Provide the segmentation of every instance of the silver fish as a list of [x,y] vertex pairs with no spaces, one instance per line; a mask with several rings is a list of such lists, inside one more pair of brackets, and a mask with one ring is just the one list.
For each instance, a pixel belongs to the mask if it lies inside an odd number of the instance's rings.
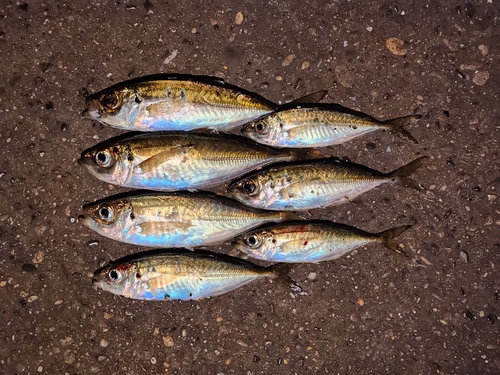
[[163,250],[137,254],[120,259],[94,272],[93,286],[116,295],[120,295],[129,298],[143,300],[195,300],[217,296],[238,288],[255,280],[264,278],[277,279],[287,284],[295,293],[304,294],[303,290],[288,276],[289,267],[283,264],[264,268],[237,258],[206,252],[188,252],[180,250]]
[[93,230],[104,236],[123,242],[138,245],[156,247],[179,247],[192,248],[220,243],[230,239],[239,234],[268,222],[278,222],[289,219],[299,219],[297,215],[289,212],[268,212],[244,206],[237,202],[210,194],[178,193],[145,193],[140,194],[106,198],[97,202],[83,205],[84,214],[78,219]]
[[252,170],[275,162],[297,160],[303,152],[280,150],[257,144],[244,138],[223,134],[199,134],[184,132],[159,132],[111,139],[84,151],[78,163],[85,166],[92,175],[108,183],[134,188],[167,191],[202,189],[232,180]]
[[388,249],[401,253],[400,249],[393,239],[411,227],[407,225],[395,228],[376,234],[369,233],[349,226],[326,221],[315,221],[303,222],[288,222],[275,225],[268,225],[237,237],[233,242],[236,249],[245,253],[254,258],[269,261],[297,263],[326,261],[336,259],[359,247],[373,243],[383,243]]
[[331,159],[312,162],[303,162],[288,164],[281,166],[268,168],[250,175],[230,184],[228,188],[228,194],[243,203],[250,206],[270,210],[305,210],[341,204],[353,199],[363,193],[385,183],[398,183],[404,186],[422,190],[423,186],[409,178],[424,162],[428,157],[422,157],[390,173],[383,173],[357,164]]
[[[278,109],[277,105],[262,97],[226,83],[221,79],[211,77],[183,75],[154,75],[138,78],[117,84],[87,97],[86,102],[87,109],[82,113],[83,116],[116,128],[141,131],[187,131],[205,128],[226,131]],[[322,99],[326,94],[324,90],[297,100],[301,103],[315,102]]]
[[241,130],[242,134],[260,143],[281,148],[293,148],[322,147],[340,144],[351,140],[362,135],[381,129],[394,133],[404,138],[417,142],[403,127],[408,123],[422,117],[418,115],[409,116],[383,121],[379,121],[363,113],[346,108],[337,104],[308,104],[297,106],[287,106],[247,124]]

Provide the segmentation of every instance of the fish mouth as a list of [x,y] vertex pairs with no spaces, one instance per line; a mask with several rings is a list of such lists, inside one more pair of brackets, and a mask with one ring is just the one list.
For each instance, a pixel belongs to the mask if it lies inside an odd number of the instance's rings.
[[86,226],[90,228],[90,218],[84,215],[79,215],[77,219],[77,222],[81,222]]
[[99,110],[95,108],[86,108],[81,114],[82,117],[85,118],[89,119],[96,120],[100,119],[102,116],[102,112]]

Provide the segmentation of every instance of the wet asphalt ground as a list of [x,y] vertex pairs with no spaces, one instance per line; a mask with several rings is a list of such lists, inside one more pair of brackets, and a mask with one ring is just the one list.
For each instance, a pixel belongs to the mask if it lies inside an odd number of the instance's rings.
[[[0,341],[0,374],[496,374],[500,373],[499,299],[500,235],[499,94],[500,8],[497,0],[424,2],[292,1],[219,1],[167,2],[148,0],[99,1],[3,1],[0,10],[0,177]],[[125,190],[97,181],[76,163],[81,151],[121,132],[82,118],[85,95],[130,78],[160,72],[212,75],[281,103],[320,89],[329,89],[328,102],[335,102],[385,120],[418,112],[424,118],[406,128],[419,141],[418,145],[381,131],[328,150],[331,154],[387,173],[424,154],[431,158],[413,177],[427,187],[424,193],[389,184],[373,190],[351,204],[310,212],[312,218],[335,220],[373,233],[404,224],[414,225],[397,240],[414,259],[402,258],[378,245],[362,248],[336,261],[298,266],[290,275],[308,292],[302,297],[271,281],[256,282],[217,298],[187,302],[140,302],[93,290],[89,275],[104,262],[144,249],[111,241],[92,232],[76,220],[82,204]],[[236,255],[228,243],[208,250]]]

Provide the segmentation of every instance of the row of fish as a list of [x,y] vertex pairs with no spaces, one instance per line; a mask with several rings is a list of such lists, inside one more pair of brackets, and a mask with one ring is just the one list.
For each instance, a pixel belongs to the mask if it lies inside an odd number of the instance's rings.
[[[326,95],[326,91],[319,91],[283,106],[279,106],[261,97],[209,77],[175,76],[154,76],[125,82],[88,97],[84,116],[117,128],[151,132],[146,134],[125,135],[111,139],[83,152],[79,161],[94,176],[109,183],[132,188],[162,191],[119,195],[85,205],[80,220],[96,232],[122,242],[151,247],[191,249],[232,240],[235,248],[256,259],[291,263],[314,262],[335,259],[358,247],[379,241],[391,250],[400,251],[392,240],[410,227],[406,225],[374,235],[352,227],[325,221],[305,221],[291,211],[314,209],[344,203],[381,184],[394,182],[420,190],[423,186],[408,177],[427,159],[422,157],[395,171],[386,174],[355,164],[333,159],[318,159],[318,154],[305,148],[335,145],[381,128],[415,141],[402,127],[420,116],[409,116],[384,122],[338,105],[316,103]],[[302,290],[286,276],[289,268],[279,265],[263,268],[241,260],[207,252],[179,250],[161,250],[124,258],[96,271],[94,285],[113,293],[140,299],[195,299],[222,294],[258,278],[266,277],[284,280],[298,292]],[[224,184],[223,194],[231,198],[194,191]],[[221,134],[217,132],[230,132],[239,134]]]
[[413,137],[401,127],[422,117],[416,114],[386,121],[380,121],[363,113],[349,109],[337,104],[318,104],[326,95],[328,91],[319,91],[281,106],[262,97],[226,83],[222,80],[211,77],[172,75],[157,75],[143,77],[118,84],[90,96],[86,100],[87,109],[81,114],[85,117],[119,129],[144,132],[210,130],[220,132],[234,132],[252,139],[257,142],[280,148],[295,148],[322,147],[344,143],[357,137],[378,130],[386,130],[416,142]]

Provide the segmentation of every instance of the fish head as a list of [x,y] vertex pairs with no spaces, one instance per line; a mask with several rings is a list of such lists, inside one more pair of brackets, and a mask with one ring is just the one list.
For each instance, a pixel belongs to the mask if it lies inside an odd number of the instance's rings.
[[262,203],[266,201],[265,178],[259,175],[256,175],[241,179],[230,184],[228,188],[228,193],[233,197],[239,201],[245,204],[256,207],[260,207]]
[[120,295],[128,297],[133,297],[133,291],[136,289],[135,286],[138,281],[137,273],[133,264],[129,262],[125,263],[119,264],[109,264],[99,269],[94,272],[94,277],[92,281],[94,288],[98,288],[116,295]]
[[255,258],[260,259],[266,259],[269,253],[272,253],[276,243],[276,239],[274,233],[270,231],[265,230],[261,230],[248,233],[237,237],[233,240],[232,244],[234,248],[247,254]]
[[79,216],[78,220],[91,229],[104,236],[117,240],[123,238],[125,232],[129,230],[132,225],[134,216],[131,203],[125,199],[115,199],[113,200],[105,200],[87,204],[82,207],[84,215]]
[[127,88],[110,89],[91,95],[86,98],[86,109],[83,111],[82,116],[89,119],[95,120],[113,127],[124,129],[128,129],[133,126],[134,117],[142,101],[139,96],[134,90]]
[[78,161],[78,163],[86,168],[91,174],[99,179],[112,184],[125,185],[128,175],[131,170],[131,164],[133,157],[125,145],[117,144],[108,144],[104,143],[88,149],[82,152],[81,157]]
[[270,145],[280,145],[276,143],[279,139],[282,127],[280,123],[279,119],[273,112],[272,114],[262,117],[254,121],[248,123],[242,127],[241,131],[242,135],[252,139],[257,142]]

